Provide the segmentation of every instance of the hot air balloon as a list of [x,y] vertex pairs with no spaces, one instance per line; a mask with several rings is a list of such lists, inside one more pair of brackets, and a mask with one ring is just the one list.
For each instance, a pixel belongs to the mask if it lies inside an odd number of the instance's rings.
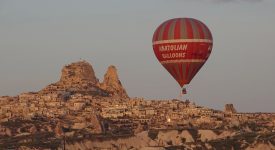
[[178,83],[182,89],[182,93],[186,95],[186,90],[184,86],[190,83],[193,78],[204,64],[207,60],[212,50],[213,42],[212,36],[210,31],[206,25],[200,21],[192,18],[174,18],[176,19],[171,19],[164,22],[155,30],[152,41],[154,53],[159,61],[164,67],[173,77]]

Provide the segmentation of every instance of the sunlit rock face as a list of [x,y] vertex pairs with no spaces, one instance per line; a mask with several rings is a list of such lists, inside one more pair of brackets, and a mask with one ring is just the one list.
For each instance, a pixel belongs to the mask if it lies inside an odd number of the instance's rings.
[[93,69],[92,65],[85,61],[78,61],[80,62],[76,62],[69,65],[67,65],[62,69],[62,73],[60,81],[60,83],[67,84],[76,84],[88,82],[86,83],[92,83],[96,84],[98,81],[97,77],[96,79],[95,73]]
[[40,92],[43,93],[54,93],[58,92],[64,95],[78,93],[86,95],[94,95],[107,96],[111,95],[107,92],[98,87],[98,80],[95,75],[92,65],[85,61],[78,61],[80,62],[75,62],[68,65],[64,66],[61,72],[61,77],[59,81],[55,83],[49,85]]
[[113,96],[117,96],[121,97],[128,98],[128,95],[126,91],[122,85],[120,80],[119,79],[116,67],[112,65],[110,66],[109,66],[106,73],[105,73],[103,82],[99,84],[100,88],[109,92]]

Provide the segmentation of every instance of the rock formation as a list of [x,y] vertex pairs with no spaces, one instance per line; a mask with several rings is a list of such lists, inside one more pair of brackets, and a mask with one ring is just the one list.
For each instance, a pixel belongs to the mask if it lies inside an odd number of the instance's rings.
[[234,104],[227,104],[226,103],[224,112],[229,113],[236,113],[237,112],[233,105]]
[[124,89],[118,76],[116,67],[111,65],[112,66],[109,66],[107,71],[105,75],[104,74],[104,79],[102,83],[99,84],[100,88],[104,89],[105,90],[110,93],[111,93],[112,96],[117,96],[121,97],[128,98],[128,96],[126,90]]
[[110,66],[107,71],[104,77],[103,83],[99,83],[92,66],[88,62],[84,61],[80,61],[78,62],[72,63],[63,67],[60,80],[57,82],[50,85],[43,89],[40,93],[50,93],[57,92],[61,93],[61,96],[64,96],[76,93],[80,93],[86,95],[86,94],[90,95],[111,96],[115,96],[124,98],[128,98],[128,96],[126,90],[124,89],[118,76],[117,70],[114,66]]
[[78,93],[86,95],[94,95],[107,96],[110,94],[105,91],[101,89],[97,86],[98,82],[98,80],[95,75],[92,65],[85,61],[80,61],[78,62],[72,63],[63,67],[60,80],[57,82],[49,85],[41,91],[40,92],[45,94],[46,93],[51,93],[56,92],[61,93],[61,96],[66,97],[71,94]]
[[92,66],[88,62],[84,61],[79,61],[81,62],[76,62],[69,65],[67,65],[62,69],[62,73],[60,81],[60,83],[65,84],[77,84],[85,82],[97,84],[98,80],[95,75],[95,73]]

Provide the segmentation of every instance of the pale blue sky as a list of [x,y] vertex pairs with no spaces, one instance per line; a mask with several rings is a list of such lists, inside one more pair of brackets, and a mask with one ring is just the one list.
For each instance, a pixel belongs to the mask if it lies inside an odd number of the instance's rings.
[[214,40],[214,48],[208,61],[192,81],[188,88],[188,98],[200,105],[223,110],[223,105],[227,103],[234,103],[238,111],[275,111],[275,65],[274,61],[275,53],[275,0],[269,0],[135,0],[85,0],[23,0],[0,0],[0,95],[16,95],[23,92],[39,90],[48,84],[59,80],[61,67],[66,64],[77,61],[81,58],[92,63],[98,78],[102,79],[108,65],[112,64],[117,66],[121,80],[131,97],[143,97],[151,99],[170,99],[178,97],[180,89],[176,82],[158,62],[154,55],[151,44],[151,38],[156,27],[165,20],[177,17],[192,17],[202,21],[211,29]]

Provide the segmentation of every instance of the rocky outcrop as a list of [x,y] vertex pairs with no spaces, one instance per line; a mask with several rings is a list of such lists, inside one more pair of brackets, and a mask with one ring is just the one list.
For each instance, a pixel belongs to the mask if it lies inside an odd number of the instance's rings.
[[227,113],[236,113],[237,112],[233,105],[234,104],[226,104],[225,107],[224,112]]
[[85,61],[81,61],[73,63],[72,63],[63,67],[60,80],[58,82],[48,85],[47,87],[40,91],[40,93],[60,93],[60,96],[65,98],[69,96],[70,94],[79,93],[85,95],[92,95],[109,96],[109,93],[99,88],[97,84],[98,84],[98,80],[95,75],[92,65]]
[[88,83],[92,83],[96,84],[98,81],[98,80],[95,75],[95,73],[92,66],[88,62],[84,61],[78,61],[80,62],[76,62],[69,65],[67,65],[62,69],[62,73],[61,78],[59,82],[63,84],[71,84]]
[[128,98],[128,95],[126,91],[122,85],[120,80],[119,79],[116,67],[114,66],[109,66],[107,71],[105,75],[104,74],[104,79],[102,83],[99,84],[100,88],[104,89],[105,90],[110,93],[111,93],[112,96],[117,96],[125,98]]
[[92,65],[85,61],[80,61],[78,62],[72,63],[63,67],[60,80],[58,82],[48,85],[47,87],[40,91],[40,93],[49,93],[58,92],[62,94],[60,95],[67,98],[68,94],[78,93],[86,95],[87,94],[91,95],[110,96],[117,96],[123,98],[128,98],[127,92],[126,91],[123,87],[117,73],[117,68],[116,70],[115,66],[110,66],[107,71],[104,77],[103,83],[99,83],[99,81],[95,75]]

